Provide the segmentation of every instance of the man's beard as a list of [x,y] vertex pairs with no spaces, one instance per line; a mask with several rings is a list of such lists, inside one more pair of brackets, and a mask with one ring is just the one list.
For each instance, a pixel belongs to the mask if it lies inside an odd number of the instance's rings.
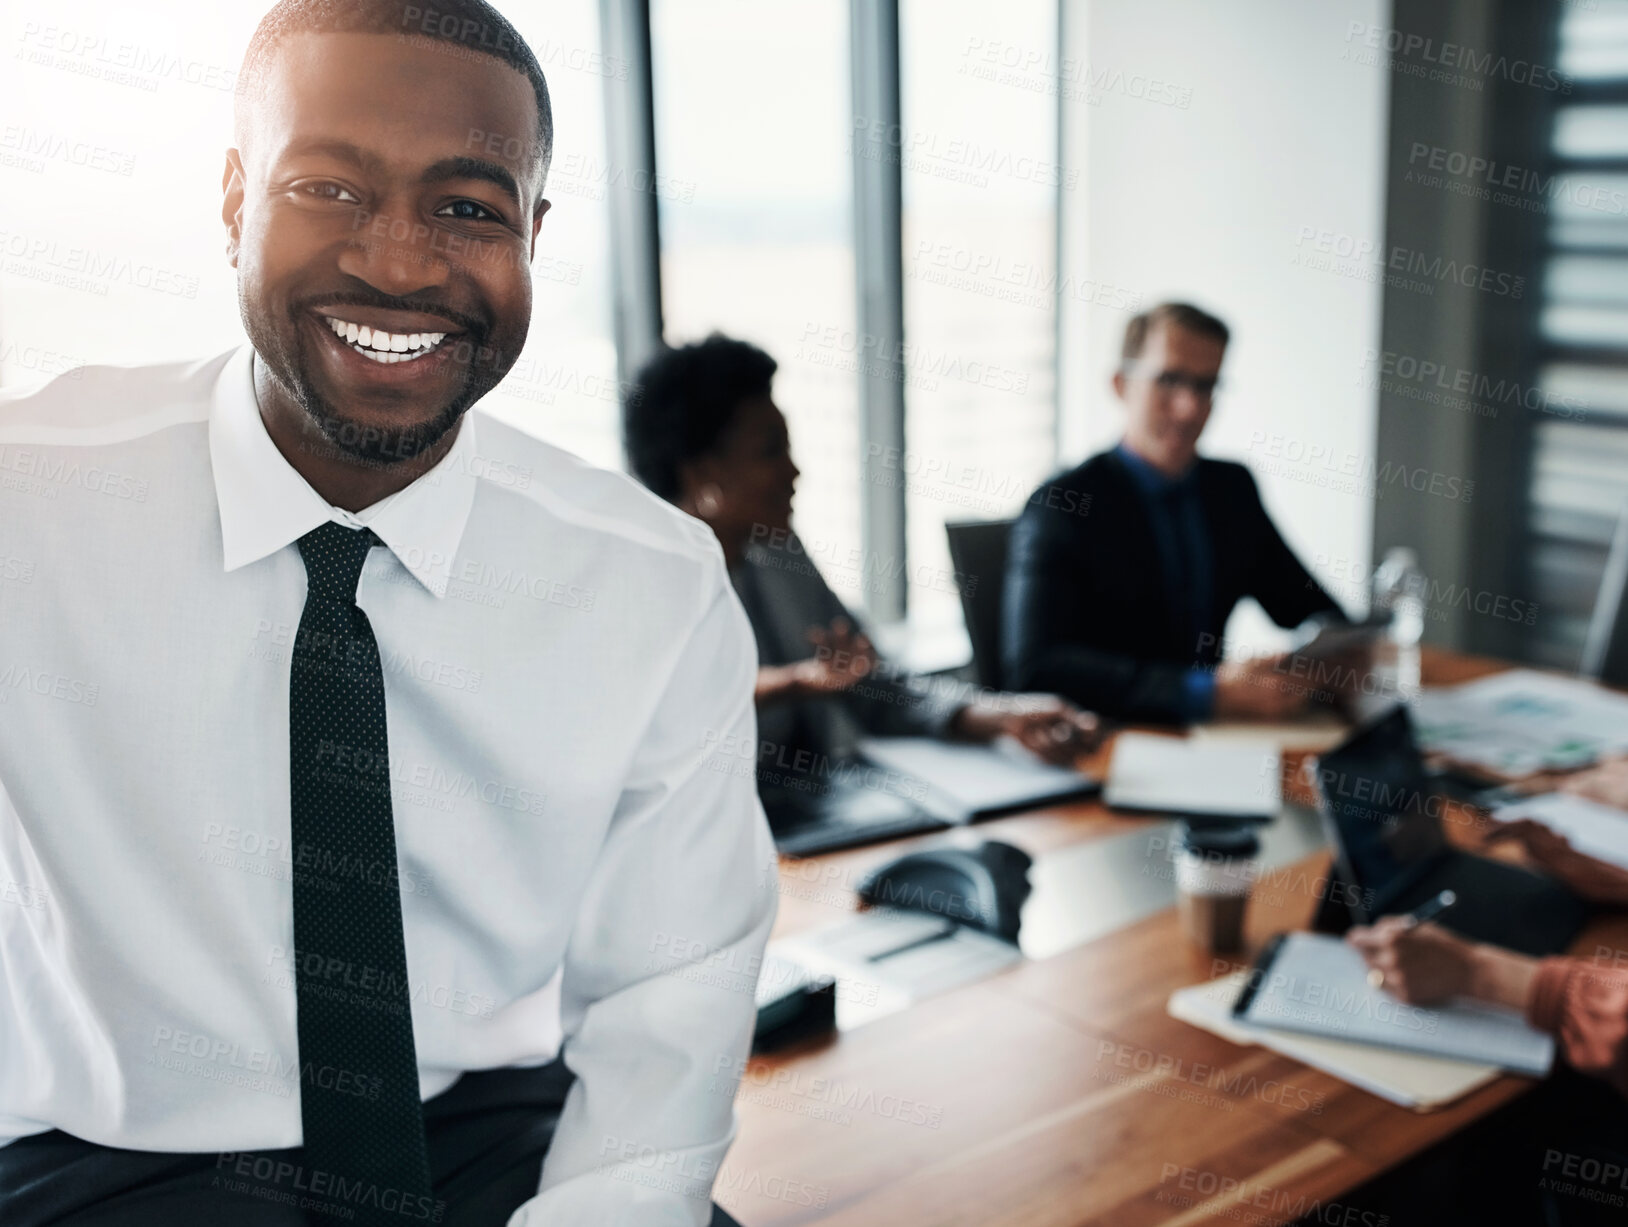
[[485,334],[476,321],[467,320],[466,331],[452,343],[466,348],[475,359],[466,364],[462,383],[452,399],[427,421],[401,428],[365,425],[346,417],[333,403],[319,392],[310,376],[300,321],[306,310],[298,306],[290,311],[292,347],[284,344],[283,337],[243,304],[243,320],[251,342],[273,378],[286,391],[328,443],[328,453],[370,468],[390,468],[407,462],[426,452],[455,427],[465,412],[498,381],[477,379],[478,368],[485,363],[497,372],[505,369],[497,354],[475,339]]
[[273,370],[278,379],[336,452],[370,467],[391,467],[414,459],[432,447],[453,428],[480,393],[473,388],[473,371],[467,373],[458,394],[431,419],[413,426],[396,429],[366,426],[345,417],[313,387],[300,360],[296,358],[293,382]]

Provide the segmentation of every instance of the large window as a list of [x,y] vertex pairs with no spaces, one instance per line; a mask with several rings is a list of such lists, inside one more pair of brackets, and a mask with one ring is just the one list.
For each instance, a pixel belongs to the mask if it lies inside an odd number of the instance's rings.
[[852,226],[847,0],[806,0],[792,7],[755,0],[653,0],[651,12],[663,309],[666,340],[676,345],[718,330],[764,347],[779,363],[774,396],[788,418],[794,457],[802,472],[796,498],[795,527],[833,589],[850,605],[863,605],[865,569],[855,561],[861,544],[858,499],[857,341]]
[[1077,184],[1057,164],[1057,93],[1068,84],[1057,60],[1057,5],[1051,0],[1010,0],[996,7],[976,0],[903,0],[900,7],[904,301],[906,348],[906,448],[895,469],[907,487],[908,603],[912,627],[928,634],[956,625],[961,615],[943,529],[946,521],[1012,517],[1055,463],[1056,203]]
[[76,365],[158,363],[217,353],[242,342],[233,272],[225,257],[219,197],[225,151],[231,144],[232,92],[243,51],[258,16],[234,7],[172,3],[137,7],[115,0],[61,0],[46,13],[13,6],[0,32],[6,66],[0,79],[0,342],[0,383],[30,385]]
[[608,166],[605,150],[605,90],[629,79],[631,65],[601,51],[598,0],[507,0],[499,6],[535,52],[548,81],[555,126],[553,161],[544,194],[552,204],[539,232],[533,263],[534,303],[530,336],[522,358],[481,407],[515,425],[605,467],[621,467],[619,396],[611,320],[608,210],[614,193],[640,189]]

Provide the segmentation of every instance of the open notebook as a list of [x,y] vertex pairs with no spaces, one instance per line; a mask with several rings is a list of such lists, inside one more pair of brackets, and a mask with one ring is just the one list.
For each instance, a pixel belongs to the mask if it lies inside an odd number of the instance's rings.
[[1274,939],[1262,955],[1234,1006],[1234,1018],[1252,1025],[1418,1053],[1538,1075],[1548,1072],[1554,1056],[1553,1038],[1529,1026],[1518,1012],[1465,1001],[1432,1008],[1408,1004],[1368,983],[1366,966],[1359,951],[1335,936],[1291,932]]
[[1124,732],[1116,738],[1103,800],[1112,808],[1210,817],[1267,820],[1275,818],[1281,808],[1279,753],[1275,745],[1263,741],[1228,743],[1209,742],[1158,735]]
[[1169,1015],[1240,1045],[1259,1044],[1396,1104],[1423,1112],[1445,1106],[1500,1076],[1497,1066],[1462,1062],[1341,1040],[1280,1031],[1241,1022],[1232,1016],[1232,1006],[1250,973],[1242,970],[1227,977],[1179,989],[1167,1001]]
[[1100,788],[1099,781],[1071,769],[1045,763],[1008,737],[989,745],[971,745],[921,737],[880,737],[863,739],[858,748],[867,759],[922,784],[921,806],[951,823],[963,823],[974,819],[1092,793]]

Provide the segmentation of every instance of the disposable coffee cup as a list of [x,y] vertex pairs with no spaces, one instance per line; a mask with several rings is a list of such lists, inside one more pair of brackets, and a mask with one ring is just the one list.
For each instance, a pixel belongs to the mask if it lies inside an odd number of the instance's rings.
[[1243,948],[1248,900],[1260,871],[1260,841],[1250,828],[1235,826],[1183,827],[1175,853],[1178,915],[1186,938],[1199,949],[1214,954],[1237,952]]

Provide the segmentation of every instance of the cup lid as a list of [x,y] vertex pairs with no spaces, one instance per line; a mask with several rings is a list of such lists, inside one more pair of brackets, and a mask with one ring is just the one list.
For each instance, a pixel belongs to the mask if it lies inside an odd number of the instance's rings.
[[1241,825],[1207,825],[1195,827],[1183,824],[1180,835],[1181,845],[1184,850],[1196,854],[1227,859],[1252,857],[1258,854],[1261,846],[1259,838],[1250,827]]

